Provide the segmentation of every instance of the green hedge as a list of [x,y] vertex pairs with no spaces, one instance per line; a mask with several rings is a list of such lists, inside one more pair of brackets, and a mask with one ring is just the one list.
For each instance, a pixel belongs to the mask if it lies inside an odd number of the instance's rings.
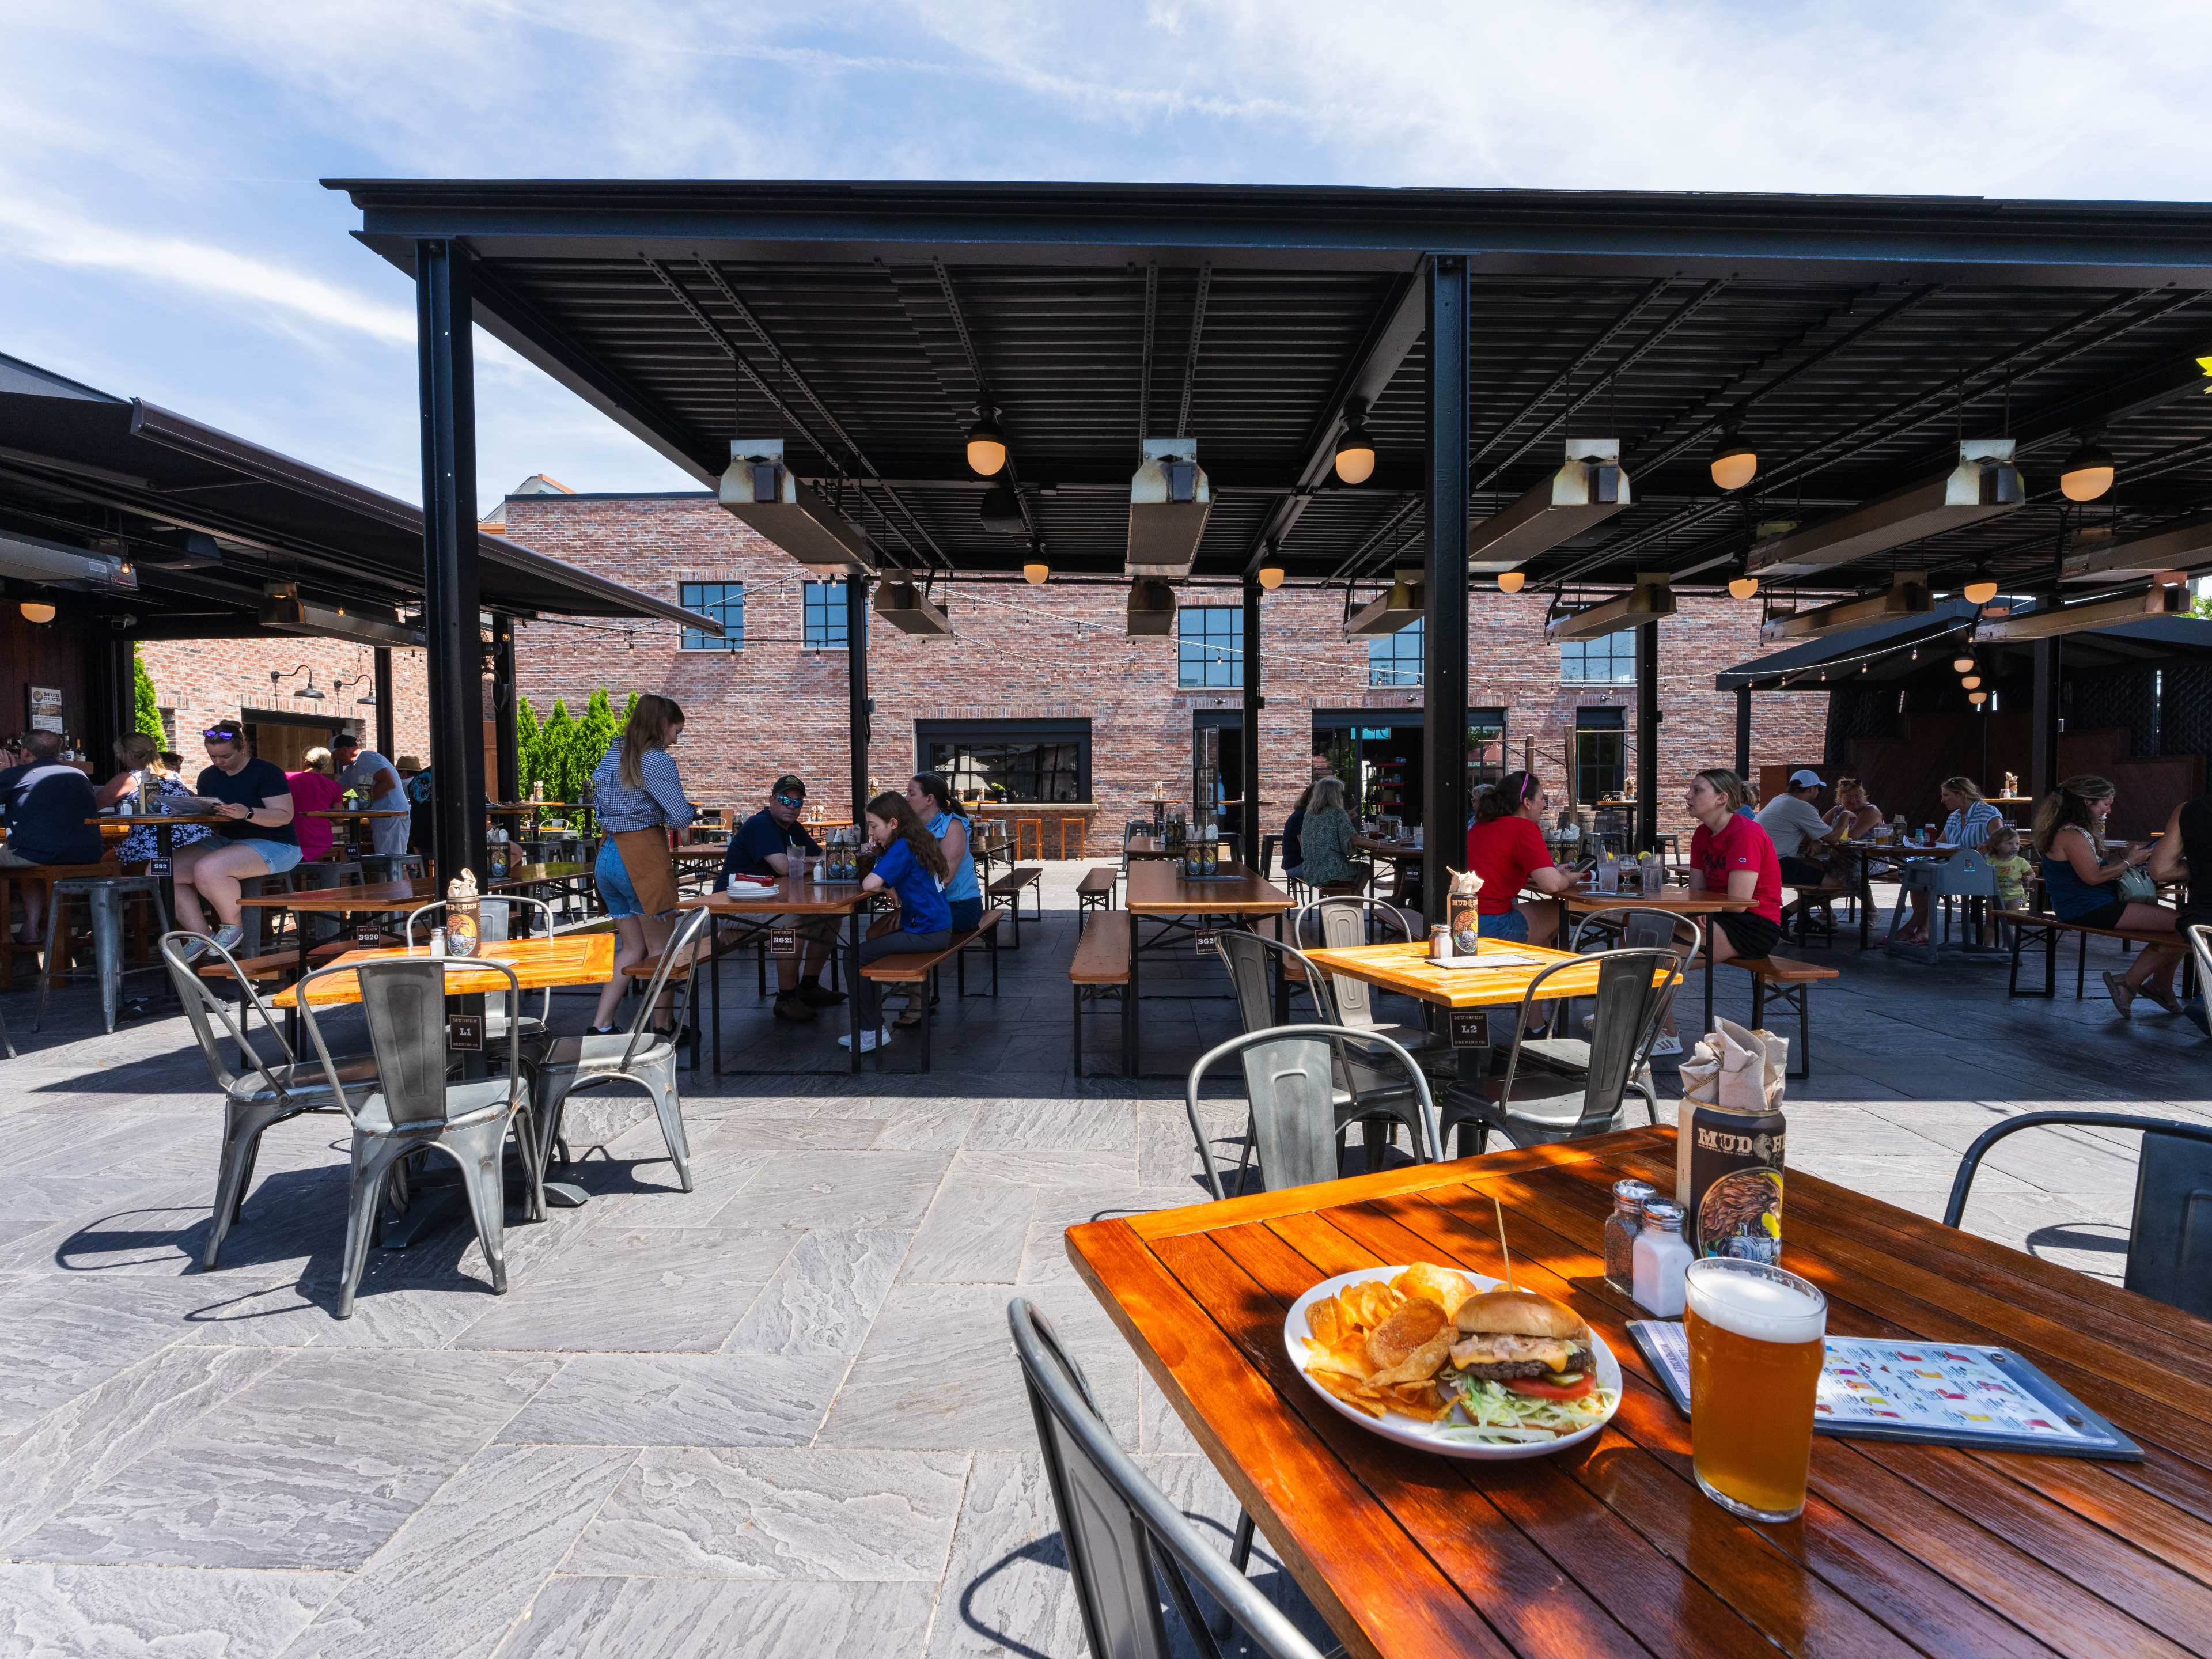
[[604,688],[592,691],[580,719],[571,715],[559,699],[542,721],[526,697],[516,700],[518,772],[526,797],[536,783],[543,782],[547,799],[574,803],[579,801],[595,767],[623,728],[638,694],[631,693],[622,713],[613,710],[609,693]]

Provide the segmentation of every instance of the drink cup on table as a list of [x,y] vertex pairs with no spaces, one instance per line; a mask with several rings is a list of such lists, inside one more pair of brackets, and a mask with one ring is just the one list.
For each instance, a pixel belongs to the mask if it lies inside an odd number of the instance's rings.
[[1822,1291],[1802,1278],[1777,1267],[1735,1258],[1713,1257],[1694,1261],[1686,1272],[1685,1327],[1690,1361],[1693,1472],[1701,1491],[1732,1513],[1759,1522],[1782,1522],[1799,1516],[1806,1502],[1815,1401],[1823,1361],[1826,1302]]

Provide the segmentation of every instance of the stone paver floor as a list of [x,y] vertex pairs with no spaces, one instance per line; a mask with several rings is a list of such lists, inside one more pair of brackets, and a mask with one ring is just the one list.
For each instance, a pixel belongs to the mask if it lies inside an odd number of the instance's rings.
[[[1147,1003],[1149,1079],[1071,1078],[1066,1062],[1073,866],[1058,866],[997,1000],[945,999],[934,1078],[845,1074],[832,1026],[778,1028],[753,1000],[750,966],[726,972],[727,1059],[746,1074],[684,1079],[697,1182],[682,1194],[642,1111],[601,1108],[611,1145],[584,1167],[591,1204],[507,1232],[512,1291],[492,1296],[473,1240],[457,1228],[374,1260],[352,1321],[330,1316],[344,1211],[345,1139],[331,1119],[299,1120],[270,1134],[253,1193],[216,1273],[195,1269],[212,1183],[218,1110],[181,1019],[137,1021],[106,1037],[79,992],[35,1035],[27,994],[0,999],[23,1054],[0,1077],[0,1653],[64,1656],[562,1656],[1078,1655],[1083,1646],[1004,1319],[1011,1296],[1036,1301],[1071,1340],[1118,1432],[1164,1486],[1224,1541],[1235,1513],[1227,1492],[1066,1262],[1060,1233],[1072,1222],[1201,1197],[1175,1073],[1233,1019],[1223,1000]],[[1845,977],[1817,995],[1814,1079],[1792,1087],[1792,1164],[1936,1214],[1961,1148],[1991,1121],[2045,1102],[2208,1117],[2204,1042],[2155,1012],[2123,1026],[2104,1001],[2006,1002],[2001,968],[1919,969],[1838,945]],[[2112,1278],[2119,1272],[2136,1160],[2130,1136],[2073,1132],[2011,1142],[1990,1161],[1968,1218],[1977,1231]],[[1312,1622],[1263,1544],[1256,1579]],[[1181,983],[1212,994],[1218,972],[1191,957]],[[1110,1059],[1114,1023],[1100,1016],[1085,1048]],[[1748,999],[1723,976],[1722,1009],[1743,1015]],[[1238,1109],[1222,1100],[1211,1127],[1231,1135]]]

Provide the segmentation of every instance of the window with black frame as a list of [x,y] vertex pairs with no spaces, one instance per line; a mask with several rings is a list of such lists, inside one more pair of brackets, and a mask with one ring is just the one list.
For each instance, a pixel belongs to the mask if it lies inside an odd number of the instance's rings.
[[1186,688],[1241,687],[1242,607],[1185,606],[1178,610],[1178,685]]
[[711,617],[721,623],[725,633],[719,638],[701,630],[686,628],[681,632],[680,648],[686,651],[740,650],[744,643],[744,585],[740,582],[680,582],[679,603],[684,608]]
[[1619,708],[1590,708],[1576,710],[1575,734],[1576,798],[1579,803],[1590,804],[1618,797],[1626,783],[1626,766],[1625,712]]
[[1499,781],[1510,769],[1505,743],[1507,712],[1502,708],[1470,708],[1468,719],[1468,751],[1470,783],[1475,788],[1486,787]]
[[1082,801],[1088,799],[1091,738],[1088,720],[917,721],[917,758],[921,769],[939,773],[963,799],[1047,804]]
[[803,584],[804,647],[808,649],[845,650],[848,643],[846,585],[842,580],[830,581],[807,581]]
[[1636,630],[1628,628],[1591,640],[1567,641],[1561,643],[1561,681],[1571,684],[1634,684],[1636,678]]
[[1377,687],[1418,687],[1425,684],[1425,619],[1418,618],[1407,626],[1390,634],[1369,638],[1369,685]]

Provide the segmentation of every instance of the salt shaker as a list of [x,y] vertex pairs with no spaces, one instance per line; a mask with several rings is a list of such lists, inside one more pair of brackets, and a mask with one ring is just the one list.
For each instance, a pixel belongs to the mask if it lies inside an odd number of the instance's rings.
[[1644,1204],[1656,1197],[1656,1189],[1647,1182],[1625,1178],[1613,1185],[1614,1210],[1602,1225],[1602,1251],[1606,1281],[1612,1289],[1632,1297],[1634,1292],[1633,1249],[1641,1227]]
[[432,929],[429,935],[428,953],[433,958],[444,958],[449,954],[447,933],[444,927]]
[[1633,1299],[1650,1314],[1662,1319],[1680,1317],[1686,1306],[1686,1271],[1693,1255],[1682,1235],[1683,1212],[1680,1206],[1671,1200],[1652,1198],[1643,1204],[1641,1228],[1633,1243]]

